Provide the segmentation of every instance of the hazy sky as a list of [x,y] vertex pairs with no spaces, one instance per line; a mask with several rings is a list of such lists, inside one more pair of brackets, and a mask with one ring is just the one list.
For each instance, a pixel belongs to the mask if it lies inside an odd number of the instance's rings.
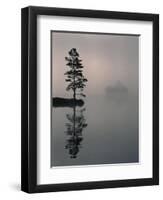
[[104,95],[109,87],[115,88],[119,85],[125,87],[134,94],[137,94],[138,88],[138,78],[139,56],[139,36],[123,35],[90,34],[62,32],[53,32],[52,35],[52,96],[68,97],[72,96],[71,92],[66,92],[67,81],[65,83],[65,77],[64,73],[68,70],[68,66],[66,66],[65,56],[68,56],[68,51],[72,48],[76,48],[80,56],[83,61],[84,68],[83,73],[88,80],[87,85],[84,92],[88,95]]

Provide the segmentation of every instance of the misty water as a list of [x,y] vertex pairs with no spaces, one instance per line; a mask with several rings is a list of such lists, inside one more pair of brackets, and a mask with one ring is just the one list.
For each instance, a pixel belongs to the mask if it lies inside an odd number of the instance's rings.
[[67,107],[52,108],[52,122],[51,145],[51,166],[63,166],[86,165],[109,164],[132,163],[139,161],[139,146],[138,142],[139,138],[138,127],[138,97],[124,92],[124,94],[114,94],[102,96],[89,96],[84,99],[85,104],[81,107],[77,107],[73,108]]

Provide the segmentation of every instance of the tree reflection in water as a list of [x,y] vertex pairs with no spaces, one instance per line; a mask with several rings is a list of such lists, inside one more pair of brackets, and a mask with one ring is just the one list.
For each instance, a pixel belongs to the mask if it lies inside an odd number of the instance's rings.
[[74,106],[73,109],[73,113],[65,115],[68,121],[66,124],[66,131],[65,131],[69,138],[66,141],[65,149],[69,149],[68,150],[70,157],[71,158],[77,158],[77,154],[79,153],[79,149],[81,148],[81,144],[83,139],[82,133],[84,128],[88,127],[87,126],[86,120],[84,116],[85,108],[79,109],[77,110],[76,106]]

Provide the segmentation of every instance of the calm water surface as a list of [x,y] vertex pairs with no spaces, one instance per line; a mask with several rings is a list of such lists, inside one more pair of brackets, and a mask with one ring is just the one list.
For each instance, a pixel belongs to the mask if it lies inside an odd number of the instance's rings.
[[85,104],[81,107],[70,108],[64,107],[57,108],[53,107],[52,112],[51,155],[51,166],[61,166],[84,165],[107,164],[128,163],[137,162],[139,161],[138,140],[138,98],[131,95],[125,94],[120,97],[115,95],[109,97],[107,96],[102,96],[86,97]]

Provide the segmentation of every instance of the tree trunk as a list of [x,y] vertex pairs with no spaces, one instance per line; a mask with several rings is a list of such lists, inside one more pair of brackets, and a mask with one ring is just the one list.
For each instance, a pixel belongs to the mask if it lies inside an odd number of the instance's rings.
[[76,106],[74,106],[73,109],[73,136],[77,135],[76,134],[76,122],[75,124],[76,120]]
[[74,92],[73,97],[75,101],[76,98],[76,90],[74,90]]

